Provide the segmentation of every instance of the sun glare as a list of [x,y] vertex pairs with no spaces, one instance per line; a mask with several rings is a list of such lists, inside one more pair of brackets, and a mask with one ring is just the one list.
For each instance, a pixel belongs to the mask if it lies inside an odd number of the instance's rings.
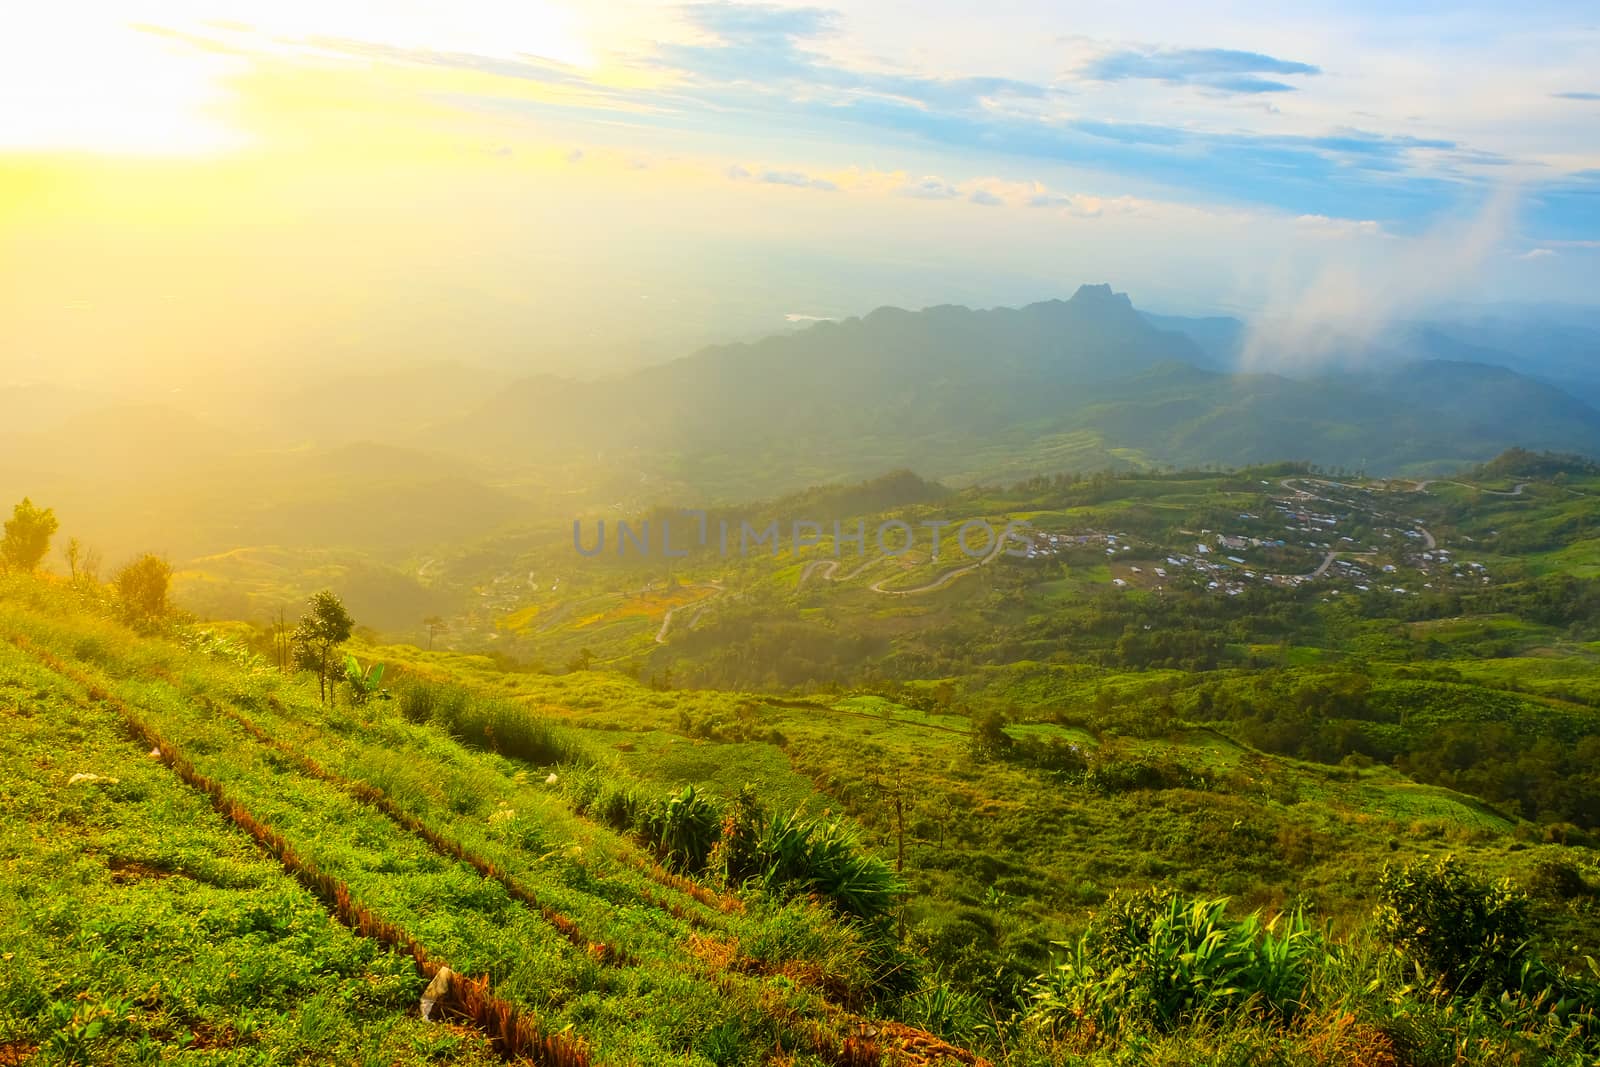
[[[242,147],[259,133],[239,120],[240,109],[232,107],[237,77],[250,73],[264,58],[336,56],[358,63],[363,49],[386,50],[387,58],[403,60],[411,51],[419,62],[444,52],[513,59],[530,57],[593,70],[597,63],[572,11],[546,3],[444,5],[415,3],[324,3],[239,0],[199,4],[184,0],[155,0],[116,7],[37,9],[13,20],[0,41],[0,152],[85,152],[124,155],[200,155]],[[462,7],[482,8],[469,19]]]
[[223,121],[214,111],[225,98],[220,79],[242,65],[240,59],[206,52],[111,21],[69,17],[68,12],[37,9],[17,20],[0,39],[0,151],[82,151],[132,155],[209,153],[243,143],[246,136]]

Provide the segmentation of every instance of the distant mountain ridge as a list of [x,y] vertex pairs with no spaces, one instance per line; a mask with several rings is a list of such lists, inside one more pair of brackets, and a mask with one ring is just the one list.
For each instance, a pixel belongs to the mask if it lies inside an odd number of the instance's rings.
[[[359,546],[394,560],[546,514],[770,500],[812,486],[852,483],[905,469],[950,486],[1128,466],[1232,466],[1296,459],[1378,473],[1435,473],[1483,463],[1511,447],[1600,456],[1600,415],[1593,402],[1553,380],[1555,371],[1583,376],[1585,324],[1562,322],[1530,333],[1530,349],[1513,355],[1485,342],[1516,340],[1502,319],[1478,334],[1467,324],[1403,324],[1382,334],[1352,368],[1311,377],[1235,370],[1246,327],[1236,319],[1153,316],[1107,285],[1092,285],[1066,299],[983,311],[945,304],[915,312],[889,307],[744,343],[711,346],[677,360],[594,382],[543,376],[511,380],[464,365],[437,364],[315,384],[289,380],[281,392],[242,396],[232,408],[216,394],[123,399],[85,391],[14,386],[0,395],[19,415],[0,424],[0,490],[55,505],[65,524],[115,554],[149,547],[183,558],[246,545]],[[1549,336],[1565,345],[1536,349]]]
[[[1231,371],[1245,327],[1232,318],[1189,319],[1145,314],[1107,285],[1084,285],[1069,299],[981,311],[946,304],[916,311],[884,307],[857,318],[821,322],[754,342],[715,346],[608,381],[582,383],[542,377],[517,383],[468,415],[439,427],[433,444],[502,466],[588,458],[637,470],[639,476],[722,497],[759,495],[906,467],[953,483],[1130,464],[1241,464],[1289,458],[1383,471],[1443,468],[1484,461],[1512,446],[1600,454],[1600,412],[1565,391],[1511,369],[1455,358],[1388,363],[1306,379]],[[1439,335],[1434,346],[1453,357],[1473,353],[1468,343]]]
[[[1319,339],[1329,350],[1322,353],[1324,366],[1348,365],[1369,368],[1432,360],[1479,363],[1506,368],[1564,390],[1593,407],[1600,407],[1600,316],[1591,321],[1582,316],[1517,318],[1482,313],[1435,321],[1402,321],[1388,324],[1372,336]],[[1252,326],[1234,317],[1185,317],[1145,312],[1145,318],[1161,329],[1182,333],[1196,343],[1219,370],[1239,366]],[[1295,353],[1282,353],[1292,360]]]

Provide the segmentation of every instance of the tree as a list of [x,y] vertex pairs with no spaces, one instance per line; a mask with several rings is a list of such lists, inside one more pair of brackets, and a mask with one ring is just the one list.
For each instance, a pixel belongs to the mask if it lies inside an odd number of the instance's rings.
[[47,553],[50,540],[58,528],[58,522],[51,508],[38,509],[34,506],[29,498],[25,498],[14,507],[13,518],[4,523],[4,538],[0,542],[0,559],[7,568],[14,567],[24,572],[31,573]]
[[437,615],[432,615],[422,620],[428,631],[428,650],[431,650],[435,636],[447,630],[447,625],[444,619]]
[[62,552],[68,564],[71,581],[77,582],[79,575],[79,566],[83,553],[83,546],[77,537],[71,537]]
[[286,609],[280,606],[271,622],[272,637],[275,663],[281,673],[289,673],[292,660],[293,642],[292,633],[286,622]]
[[167,612],[167,597],[172,569],[167,561],[153,554],[145,553],[121,568],[114,577],[113,582],[126,614],[132,620],[152,620],[160,617]]
[[326,703],[329,698],[332,678],[330,673],[335,663],[334,655],[339,646],[349,639],[354,627],[354,621],[336,595],[327,589],[313,595],[309,600],[310,610],[302,617],[293,634],[297,667],[315,672],[318,676],[321,699]]
[[1013,739],[1005,732],[1006,714],[996,709],[992,709],[973,718],[969,746],[974,757],[984,759],[1004,757],[1012,749]]

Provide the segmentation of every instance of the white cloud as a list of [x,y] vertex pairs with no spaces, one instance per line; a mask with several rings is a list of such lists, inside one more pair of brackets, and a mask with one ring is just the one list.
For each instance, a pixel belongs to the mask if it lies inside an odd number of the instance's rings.
[[924,199],[947,199],[959,196],[961,192],[953,185],[938,176],[925,176],[919,179],[906,181],[898,191],[901,195]]
[[[1323,244],[1312,254],[1319,257],[1305,283],[1283,282],[1251,325],[1240,364],[1250,370],[1307,370],[1349,351],[1360,351],[1396,319],[1424,311],[1431,305],[1460,295],[1460,287],[1473,279],[1512,229],[1516,204],[1516,190],[1506,186],[1487,200],[1474,217],[1446,222],[1417,237],[1398,242],[1340,242]],[[1285,270],[1283,278],[1297,277]]]
[[824,191],[836,191],[839,186],[829,179],[814,176],[802,171],[789,169],[759,168],[753,170],[737,164],[728,167],[725,172],[728,178],[739,181],[751,181],[762,184],[786,186]]
[[1357,237],[1387,236],[1381,224],[1372,220],[1360,220],[1336,218],[1323,215],[1308,215],[1297,216],[1294,221],[1298,231],[1307,236],[1336,238]]

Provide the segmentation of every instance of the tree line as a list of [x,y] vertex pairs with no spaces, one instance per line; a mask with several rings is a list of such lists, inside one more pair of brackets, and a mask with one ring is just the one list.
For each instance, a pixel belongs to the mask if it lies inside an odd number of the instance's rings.
[[[338,682],[347,682],[354,702],[363,704],[370,696],[381,695],[382,664],[363,669],[351,656],[340,656],[340,650],[353,634],[355,622],[336,594],[325,589],[311,596],[307,611],[291,631],[281,614],[274,633],[274,653],[281,670],[303,670],[316,674],[322,701],[331,702]],[[61,549],[72,586],[83,589],[110,589],[123,620],[140,629],[154,628],[174,614],[169,598],[173,567],[164,557],[150,552],[139,553],[114,573],[108,587],[99,582],[100,554],[73,536]],[[61,525],[52,508],[37,506],[26,496],[14,506],[0,539],[0,571],[28,575],[38,572]],[[430,636],[443,628],[443,620],[429,619]]]

